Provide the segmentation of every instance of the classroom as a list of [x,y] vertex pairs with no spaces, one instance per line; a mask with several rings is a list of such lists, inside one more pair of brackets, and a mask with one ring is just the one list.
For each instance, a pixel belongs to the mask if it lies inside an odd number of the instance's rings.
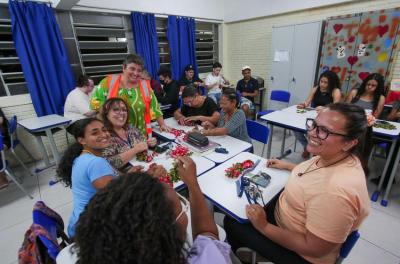
[[108,1],[104,0],[0,0],[0,263],[59,263],[260,263],[361,263],[400,263],[400,98],[400,0],[251,0],[246,2],[237,0]]

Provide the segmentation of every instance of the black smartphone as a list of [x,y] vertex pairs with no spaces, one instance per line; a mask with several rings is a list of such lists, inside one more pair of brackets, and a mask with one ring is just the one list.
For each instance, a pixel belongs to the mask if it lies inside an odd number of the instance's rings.
[[158,146],[155,146],[154,151],[159,154],[161,154],[165,152],[169,149],[168,146],[160,146],[162,147]]

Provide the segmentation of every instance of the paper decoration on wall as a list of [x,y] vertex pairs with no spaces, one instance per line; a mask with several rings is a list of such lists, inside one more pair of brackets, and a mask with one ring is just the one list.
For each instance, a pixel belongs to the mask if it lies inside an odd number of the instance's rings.
[[370,72],[360,72],[358,75],[361,80],[363,80],[369,76],[370,74]]
[[274,56],[274,62],[280,62],[289,61],[289,51],[281,50],[276,50]]
[[360,57],[365,56],[366,52],[366,45],[361,43],[361,45],[360,43],[358,47],[357,56]]
[[335,66],[331,68],[331,71],[336,73],[337,74],[341,71],[341,67],[337,66]]
[[[361,83],[363,78],[369,73],[381,73],[387,81],[393,61],[393,57],[397,54],[398,43],[400,39],[400,7],[394,9],[380,10],[340,16],[328,18],[326,24],[322,43],[320,63],[320,72],[327,67],[332,70],[339,71],[337,74],[342,84],[341,90],[345,92]],[[338,48],[345,45],[345,57],[342,57]],[[330,56],[330,51],[338,53]]]
[[345,50],[345,46],[339,45],[336,49],[337,53],[337,57],[338,59],[346,57]]
[[390,90],[393,91],[400,91],[400,79],[392,79],[390,85]]

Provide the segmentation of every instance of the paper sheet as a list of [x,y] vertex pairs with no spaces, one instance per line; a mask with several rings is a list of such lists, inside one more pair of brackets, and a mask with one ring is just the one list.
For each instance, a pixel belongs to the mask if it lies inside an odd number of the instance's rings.
[[277,62],[289,61],[289,51],[281,50],[276,50],[274,56],[274,61]]
[[400,79],[392,79],[390,86],[390,90],[393,91],[400,91]]

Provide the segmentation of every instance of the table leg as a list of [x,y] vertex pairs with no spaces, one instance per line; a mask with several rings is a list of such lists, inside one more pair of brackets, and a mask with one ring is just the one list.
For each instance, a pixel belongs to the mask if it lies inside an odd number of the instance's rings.
[[393,153],[395,148],[396,140],[392,140],[392,143],[389,152],[389,154],[386,161],[384,169],[380,178],[380,180],[377,188],[374,192],[371,197],[371,200],[375,202],[377,201],[381,191],[385,176],[387,172],[390,162],[390,161],[393,157]]
[[54,160],[57,166],[59,164],[59,160],[60,160],[59,154],[57,149],[56,144],[54,140],[53,133],[52,135],[51,129],[46,129],[45,131],[49,141],[51,150],[54,158]]
[[[393,166],[390,176],[385,192],[385,194],[382,200],[381,201],[381,205],[386,207],[388,203],[388,198],[393,182],[395,176],[397,171],[398,164],[400,160],[400,151],[398,151],[396,155],[396,157]],[[383,179],[385,175],[382,175],[382,177]],[[396,144],[395,142],[394,144]]]
[[267,155],[267,159],[269,159],[271,156],[272,139],[273,133],[273,126],[272,124],[268,125],[270,126],[270,129],[268,141]]
[[34,135],[35,138],[42,153],[45,164],[46,167],[50,166],[50,162],[48,157],[47,152],[43,143],[41,136]]
[[286,133],[286,128],[284,128],[283,134],[283,138],[281,146],[281,155],[279,156],[283,156],[285,147]]

